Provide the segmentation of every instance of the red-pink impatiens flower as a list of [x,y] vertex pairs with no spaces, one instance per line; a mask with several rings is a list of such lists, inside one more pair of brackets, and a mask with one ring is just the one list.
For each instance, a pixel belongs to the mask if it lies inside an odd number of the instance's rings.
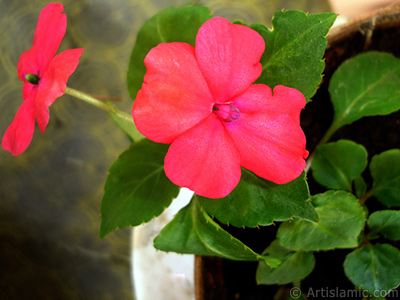
[[63,95],[69,77],[75,70],[79,62],[83,49],[73,49],[67,50],[55,56],[56,53],[65,34],[67,23],[66,16],[63,12],[63,5],[60,3],[50,3],[41,11],[38,21],[36,29],[32,48],[23,53],[20,58],[18,64],[18,74],[20,79],[24,81],[23,88],[23,102],[18,111],[13,121],[5,133],[2,140],[2,145],[5,150],[9,151],[14,155],[18,155],[24,152],[29,145],[33,137],[36,119],[41,132],[44,133],[49,120],[49,106],[52,105],[57,98]]
[[152,49],[144,60],[147,70],[142,87],[135,100],[132,112],[135,123],[140,132],[152,141],[171,144],[165,159],[165,173],[170,180],[177,185],[189,188],[199,195],[211,198],[220,198],[229,194],[236,186],[240,180],[242,166],[261,177],[278,184],[287,183],[297,178],[303,171],[308,152],[305,148],[306,140],[300,125],[300,113],[306,102],[304,96],[297,90],[283,86],[276,86],[273,91],[267,85],[261,84],[253,84],[263,71],[260,59],[265,49],[265,42],[257,32],[245,26],[233,24],[222,18],[213,18],[202,25],[197,35],[195,47],[185,43],[163,43]]

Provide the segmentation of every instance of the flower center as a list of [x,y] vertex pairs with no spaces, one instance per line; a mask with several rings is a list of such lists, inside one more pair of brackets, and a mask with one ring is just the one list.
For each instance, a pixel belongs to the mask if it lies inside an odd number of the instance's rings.
[[38,78],[40,77],[34,74],[25,74],[24,77],[29,83],[34,84],[38,84],[40,78]]
[[213,113],[214,113],[221,119],[226,122],[231,122],[239,119],[241,115],[240,112],[236,106],[232,104],[214,104],[213,109]]

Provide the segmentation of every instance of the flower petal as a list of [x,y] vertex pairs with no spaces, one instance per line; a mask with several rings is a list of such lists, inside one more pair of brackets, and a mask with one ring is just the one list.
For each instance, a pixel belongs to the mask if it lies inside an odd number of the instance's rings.
[[34,133],[35,125],[35,116],[34,101],[36,94],[36,88],[25,100],[20,107],[13,121],[8,128],[5,133],[2,140],[2,147],[6,150],[11,152],[14,156],[19,155],[25,151],[31,142]]
[[171,43],[169,44],[161,44],[151,50],[145,59],[145,63],[147,70],[142,87],[135,100],[132,112],[135,123],[139,131],[148,138],[156,142],[166,143],[170,143],[178,136],[204,119],[212,113],[213,100],[206,83],[198,67],[194,54],[194,48],[188,44],[182,43]]
[[62,13],[64,9],[62,3],[49,3],[42,11],[39,16],[38,22],[36,27],[35,36],[32,48],[36,48],[37,58],[37,62],[40,72],[39,77],[45,72],[50,63],[50,62],[56,53],[64,36],[66,31],[67,22],[66,15]]
[[39,68],[37,64],[36,55],[36,49],[32,47],[32,48],[26,51],[21,55],[19,60],[18,63],[18,75],[21,80],[25,81],[25,75],[27,74],[31,74],[38,75],[39,73]]
[[306,139],[300,125],[293,120],[289,115],[276,113],[269,111],[262,111],[257,113],[249,114],[242,113],[241,118],[234,122],[225,125],[230,133],[241,156],[241,165],[261,177],[278,184],[282,184],[287,183],[297,178],[302,172],[305,166],[305,159],[308,155],[308,151],[305,150]]
[[273,93],[271,88],[263,84],[254,84],[243,94],[232,99],[239,111],[248,114],[260,111],[268,111],[290,115],[296,123],[300,123],[300,115],[301,111],[305,106],[306,102],[305,98],[301,92],[295,89],[279,85],[274,88]]
[[174,184],[191,189],[197,194],[209,198],[221,198],[226,196],[235,188],[239,181],[241,176],[240,157],[232,141],[220,120],[216,116],[212,115],[196,126],[179,136],[171,145],[165,158],[165,172],[168,177]]
[[225,19],[217,17],[205,22],[199,30],[196,39],[196,58],[200,68],[205,78],[216,101],[220,103],[226,102],[230,98],[243,92],[259,77],[262,71],[262,66],[259,61],[264,51],[265,43],[260,34],[253,30],[243,25],[232,24]]
[[63,52],[54,57],[47,70],[43,75],[39,82],[35,105],[36,109],[36,116],[39,127],[43,134],[49,121],[49,108],[57,98],[63,95],[68,80],[79,64],[79,59],[84,49],[71,49]]

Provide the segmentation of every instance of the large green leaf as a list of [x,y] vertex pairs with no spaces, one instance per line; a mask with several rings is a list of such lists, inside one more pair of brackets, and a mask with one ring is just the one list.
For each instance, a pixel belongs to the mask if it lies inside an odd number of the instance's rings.
[[158,13],[145,23],[138,34],[136,42],[131,55],[127,77],[128,90],[132,99],[135,99],[137,93],[141,87],[146,70],[144,63],[144,59],[149,51],[160,43],[181,42],[189,43],[194,46],[195,40],[198,30],[204,22],[211,18],[211,13],[208,8],[199,6],[187,5],[182,7],[174,7],[168,8]]
[[212,216],[217,218],[221,222],[227,224],[231,224],[238,227],[255,227],[261,225],[269,225],[276,221],[281,221],[290,219],[294,217],[307,219],[313,221],[317,221],[317,216],[313,207],[310,201],[310,196],[308,187],[304,174],[295,180],[285,185],[279,185],[263,179],[246,169],[242,169],[242,177],[237,187],[227,196],[221,199],[211,199],[200,197],[199,200],[204,209]]
[[371,214],[367,222],[372,232],[378,233],[389,239],[396,240],[400,239],[400,211],[390,210],[385,210],[383,211],[378,211]]
[[389,54],[374,52],[368,52],[354,57],[343,63],[333,75],[330,83],[329,90],[335,113],[333,122],[330,131],[333,132],[344,125],[349,124],[363,117],[367,116],[384,115],[392,113],[400,108],[400,60]]
[[352,191],[352,181],[363,172],[366,167],[368,162],[367,157],[367,151],[363,146],[348,140],[341,140],[339,141],[322,145],[318,147],[311,167],[315,180],[326,187],[333,189],[341,189],[349,191]]
[[256,279],[258,284],[286,284],[292,282],[299,281],[307,276],[313,269],[315,264],[315,260],[312,252],[302,252],[300,251],[296,252],[288,249],[281,246],[277,240],[274,240],[271,244],[262,254],[277,258],[282,262],[277,268],[272,268],[263,262],[259,262],[256,274]]
[[322,79],[322,73],[324,69],[324,63],[322,59],[324,54],[327,41],[326,36],[329,29],[333,24],[336,18],[336,14],[331,13],[315,14],[310,15],[300,11],[290,10],[276,12],[273,19],[273,31],[268,30],[265,26],[258,24],[251,25],[251,27],[260,33],[264,39],[266,44],[266,48],[261,60],[263,66],[263,70],[261,75],[257,82],[266,84],[272,88],[278,85],[283,85],[297,89],[302,92],[307,100],[315,94],[316,90]]
[[374,195],[384,204],[389,207],[396,206],[400,206],[400,149],[393,149],[384,152],[380,154],[373,157],[370,164],[370,171],[374,181],[372,190]]
[[101,205],[101,218],[100,237],[103,237],[116,228],[120,228],[128,226],[135,226],[148,221],[162,213],[164,209],[168,207],[173,199],[177,197],[180,188],[171,183],[164,173],[164,158],[168,149],[168,145],[155,143],[146,139],[134,144],[118,158],[116,162],[111,166],[109,175],[105,184],[104,193]]
[[356,286],[368,291],[371,295],[378,296],[384,296],[400,284],[400,254],[399,250],[388,244],[380,244],[376,245],[371,245],[358,249],[347,255],[344,265],[345,274],[352,282]]
[[256,253],[240,241],[220,227],[205,211],[200,205],[196,195],[189,204],[189,205],[180,210],[171,222],[167,224],[154,241],[155,247],[160,250],[169,252],[170,251],[186,254],[192,254],[208,256],[217,256],[233,260],[238,260],[251,261],[262,260],[275,267],[279,264],[279,260],[275,258],[264,257]]
[[288,221],[281,224],[277,234],[277,238],[281,245],[292,250],[308,251],[327,250],[337,248],[352,248],[358,246],[358,238],[364,226],[365,220],[365,213],[362,207],[353,195],[344,191],[330,191],[313,196],[312,201],[319,218],[319,222],[311,222],[304,220],[300,220]]

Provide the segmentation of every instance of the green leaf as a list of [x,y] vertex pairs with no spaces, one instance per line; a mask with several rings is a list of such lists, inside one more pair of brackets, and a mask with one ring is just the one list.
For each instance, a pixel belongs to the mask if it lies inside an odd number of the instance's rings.
[[313,221],[317,221],[317,216],[313,207],[310,201],[310,196],[308,187],[304,173],[298,178],[290,183],[282,185],[278,185],[257,176],[253,173],[247,170],[242,168],[242,177],[237,187],[227,196],[221,199],[210,199],[199,196],[199,200],[202,206],[211,216],[215,217],[221,222],[225,224],[231,224],[237,227],[252,227],[269,225],[276,221],[281,221],[290,219],[294,217],[307,219]]
[[353,195],[344,191],[330,191],[313,196],[312,201],[319,218],[319,222],[311,222],[304,220],[299,220],[289,221],[282,223],[277,233],[277,238],[281,245],[292,250],[310,251],[327,250],[337,248],[352,248],[358,246],[358,238],[364,226],[365,220],[365,213],[362,207]]
[[144,59],[149,51],[160,43],[183,42],[190,44],[194,46],[195,40],[198,30],[204,22],[211,18],[211,13],[208,8],[199,6],[187,5],[180,7],[174,7],[168,8],[158,13],[145,23],[138,34],[136,42],[131,55],[127,77],[128,90],[132,99],[135,99],[137,93],[141,87],[146,71],[144,63]]
[[217,256],[233,260],[253,261],[262,260],[273,266],[277,266],[280,262],[275,258],[264,257],[256,253],[240,241],[220,227],[201,207],[195,195],[189,205],[181,209],[170,223],[165,226],[159,235],[155,238],[154,243],[155,247],[160,250],[169,252],[170,251],[186,254],[191,254],[209,256]]
[[[129,121],[114,113],[110,113],[111,117],[121,130],[127,135],[131,142],[138,141],[144,138],[144,137],[137,129],[133,122],[133,119]],[[115,106],[110,103],[107,104]]]
[[101,205],[101,213],[102,217],[99,236],[102,238],[114,229],[129,226],[135,226],[149,221],[163,212],[177,196],[180,188],[171,183],[164,173],[164,158],[168,149],[168,145],[155,143],[145,139],[135,143],[114,162],[110,169],[109,175],[106,181],[104,190],[105,190]]
[[296,281],[299,281],[309,275],[313,269],[315,264],[315,260],[312,252],[296,252],[281,246],[277,240],[274,240],[271,244],[262,254],[268,256],[274,257],[280,260],[281,264],[276,268],[272,268],[263,262],[259,262],[256,274],[256,279],[258,284],[285,284]]
[[359,175],[354,178],[354,184],[355,194],[359,200],[360,199],[361,199],[366,192],[367,187],[366,183],[364,179],[361,175]]
[[344,265],[345,274],[352,282],[356,286],[368,291],[371,295],[380,296],[384,296],[390,292],[390,290],[396,288],[400,283],[400,254],[399,250],[388,244],[379,244],[377,245],[371,245],[358,249],[347,255]]
[[389,239],[396,240],[400,239],[400,211],[390,210],[385,210],[383,211],[378,211],[371,214],[367,222],[372,232],[378,233]]
[[384,115],[392,113],[400,108],[400,60],[389,54],[374,52],[370,52],[358,55],[344,62],[336,71],[333,75],[330,84],[329,90],[335,113],[333,122],[330,131],[332,132],[345,125],[353,122],[363,117],[367,116]]
[[322,145],[318,147],[311,167],[315,180],[319,183],[331,189],[341,189],[349,191],[352,191],[352,181],[363,172],[366,167],[368,162],[367,157],[367,151],[363,146],[348,140],[339,140],[339,141]]
[[276,12],[273,19],[273,31],[269,31],[264,25],[256,24],[249,26],[261,34],[264,39],[266,44],[266,48],[261,60],[263,66],[263,70],[261,75],[257,82],[266,84],[272,88],[278,85],[282,85],[295,88],[302,92],[307,100],[315,94],[316,90],[322,79],[322,73],[324,69],[324,62],[322,58],[324,54],[327,41],[326,36],[329,29],[333,24],[336,18],[336,14],[330,13],[308,15],[304,12],[292,10]]
[[373,157],[370,164],[370,170],[373,180],[373,186],[372,191],[374,196],[378,198],[380,202],[389,207],[396,206],[400,206],[400,149],[391,149]]

